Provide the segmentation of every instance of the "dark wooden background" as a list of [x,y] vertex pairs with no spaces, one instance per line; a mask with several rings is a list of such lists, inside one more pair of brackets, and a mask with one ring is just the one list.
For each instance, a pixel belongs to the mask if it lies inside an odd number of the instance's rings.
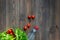
[[[20,28],[23,29],[23,26],[27,23],[28,23],[28,20],[27,17],[28,15],[31,15],[34,14],[36,17],[34,21],[30,23],[32,24],[32,27],[29,29],[27,31],[26,33],[28,34],[32,29],[34,25],[38,25],[40,29],[36,32],[36,34],[35,34],[35,40],[59,40],[59,37],[60,37],[60,29],[55,33],[55,32],[51,33],[51,35],[49,36],[50,33],[49,33],[49,29],[51,28],[52,25],[52,28],[54,29],[57,24],[59,28],[60,28],[59,26],[60,26],[60,21],[59,20],[60,20],[59,16],[60,17],[60,3],[59,3],[60,1],[59,0],[0,0],[0,32],[7,30],[9,28],[11,27],[15,29],[16,27],[19,27]],[[59,32],[59,34],[58,33]],[[59,35],[59,36],[58,36]],[[51,36],[51,37],[50,37]]]

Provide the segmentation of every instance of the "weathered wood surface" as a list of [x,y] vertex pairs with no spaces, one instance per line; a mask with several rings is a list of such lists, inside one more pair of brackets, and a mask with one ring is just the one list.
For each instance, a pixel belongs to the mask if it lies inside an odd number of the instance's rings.
[[6,16],[5,18],[6,14],[6,0],[0,0],[0,30],[1,32],[5,30],[6,26]]
[[[31,22],[32,23],[32,27],[30,29],[28,29],[26,33],[28,34],[31,30],[33,28],[34,25],[38,25],[40,29],[39,29],[39,31],[36,32],[36,34],[35,34],[35,40],[55,40],[55,37],[56,35],[55,32],[53,34],[51,34],[53,38],[49,38],[48,34],[49,35],[49,30],[51,28],[51,26],[55,26],[56,25],[60,26],[60,21],[59,21],[60,19],[59,19],[60,16],[59,16],[60,14],[59,13],[60,13],[59,8],[60,8],[60,6],[57,5],[58,4],[60,3],[58,2],[59,0],[55,2],[54,0],[0,0],[0,31],[4,31],[5,29],[7,29],[11,27],[15,29],[18,26],[20,28],[23,29],[23,26],[27,23],[28,23],[28,19],[27,18],[28,15],[31,15],[34,14],[36,17],[35,20],[33,22]],[[56,40],[60,40],[57,37]],[[56,11],[56,9],[58,10]],[[59,20],[57,21],[57,19]],[[57,31],[56,33],[58,33]],[[60,29],[59,32],[60,32]],[[15,27],[15,26],[17,26]],[[56,6],[57,5],[57,6]],[[57,14],[58,13],[58,14]],[[59,15],[58,14],[59,14]],[[55,27],[54,27],[55,28]],[[60,27],[59,27],[60,28]],[[57,34],[58,35],[58,34]],[[60,34],[59,34],[60,35]]]

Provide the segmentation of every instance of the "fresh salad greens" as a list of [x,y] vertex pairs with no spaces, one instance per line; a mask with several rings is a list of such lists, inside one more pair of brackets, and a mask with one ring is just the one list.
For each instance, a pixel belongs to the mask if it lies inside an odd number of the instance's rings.
[[28,40],[26,33],[21,30],[17,28],[14,32],[14,34],[17,36],[13,37],[13,35],[9,34],[8,34],[5,32],[0,33],[0,40]]

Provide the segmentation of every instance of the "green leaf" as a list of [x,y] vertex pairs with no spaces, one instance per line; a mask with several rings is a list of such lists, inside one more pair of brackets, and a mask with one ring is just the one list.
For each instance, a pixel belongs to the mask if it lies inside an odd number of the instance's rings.
[[26,33],[21,30],[17,28],[15,33],[16,35],[16,40],[27,40],[27,36]]
[[7,32],[0,33],[0,40],[27,40],[28,39],[26,33],[23,31],[17,28],[15,31],[15,33],[16,37],[12,37],[14,36],[6,33]]

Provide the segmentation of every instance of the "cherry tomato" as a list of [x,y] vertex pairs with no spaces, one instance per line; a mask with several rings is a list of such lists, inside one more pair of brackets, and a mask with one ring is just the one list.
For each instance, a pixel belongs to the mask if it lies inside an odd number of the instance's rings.
[[31,16],[29,14],[28,19],[31,19]]
[[12,29],[7,29],[9,30],[5,33],[9,34],[14,33]]
[[34,26],[34,29],[38,30],[40,28],[38,26]]
[[24,31],[28,30],[27,29],[27,26],[24,26]]
[[31,18],[34,19],[35,19],[35,15],[32,15]]
[[28,22],[27,27],[30,28],[31,24],[29,23]]

